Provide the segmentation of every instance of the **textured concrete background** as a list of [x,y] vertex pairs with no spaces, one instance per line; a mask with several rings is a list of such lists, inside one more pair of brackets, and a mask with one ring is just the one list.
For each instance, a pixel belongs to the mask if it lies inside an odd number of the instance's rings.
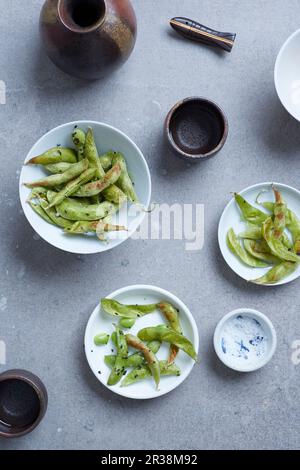
[[[16,367],[27,368],[41,376],[49,390],[49,409],[44,421],[34,433],[17,441],[0,441],[0,449],[190,449],[299,448],[300,426],[299,397],[300,366],[292,365],[292,341],[300,338],[299,313],[299,281],[281,288],[271,289],[248,285],[237,277],[225,265],[217,247],[217,223],[231,192],[261,181],[274,180],[299,187],[300,125],[287,115],[277,99],[273,83],[273,71],[276,55],[282,43],[300,25],[300,5],[298,0],[226,0],[140,0],[133,0],[140,26],[136,48],[129,62],[117,73],[105,81],[87,84],[70,78],[55,68],[44,55],[38,37],[38,18],[42,0],[31,0],[24,6],[21,0],[0,0],[0,79],[7,83],[7,105],[1,105],[0,146],[1,150],[0,219],[1,276],[0,291],[0,338],[7,344],[7,364],[0,366],[0,371]],[[63,253],[49,246],[36,236],[22,214],[18,198],[18,176],[24,157],[34,142],[46,131],[62,123],[81,119],[101,120],[118,127],[135,140],[146,156],[152,175],[154,200],[160,202],[205,203],[205,247],[199,252],[186,252],[182,241],[129,241],[113,251],[96,256],[81,257]],[[85,325],[90,314],[100,297],[122,286],[135,283],[155,284],[173,292],[189,306],[199,326],[201,362],[182,386],[165,397],[153,401],[135,402],[115,396],[99,384],[88,369],[82,348]],[[169,155],[162,143],[162,124],[167,111],[177,100],[190,95],[203,95],[217,101],[229,115],[230,133],[225,149],[216,158],[191,167]],[[212,336],[217,320],[228,311],[243,306],[257,308],[269,316],[277,329],[279,343],[276,355],[269,365],[257,373],[242,375],[230,371],[219,363],[213,351]],[[175,36],[168,27],[169,18],[179,15],[191,17],[218,29],[238,32],[233,53],[225,55]]]

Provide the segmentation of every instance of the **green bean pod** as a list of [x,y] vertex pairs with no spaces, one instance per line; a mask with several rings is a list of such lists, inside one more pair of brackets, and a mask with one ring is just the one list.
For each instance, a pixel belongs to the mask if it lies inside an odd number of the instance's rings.
[[116,184],[126,195],[131,202],[135,203],[139,202],[131,179],[128,173],[127,166],[124,156],[120,153],[115,153],[113,159],[113,165],[114,165],[118,163],[121,165],[121,169],[122,169],[121,175],[117,183]]
[[[123,380],[120,387],[130,386],[128,385],[134,384],[142,380],[152,377],[152,373],[148,365],[141,365],[131,371],[127,375]],[[171,364],[166,361],[159,361],[160,373],[161,376],[180,376],[181,374],[180,368],[176,364],[172,363]]]
[[244,219],[252,224],[259,225],[263,223],[269,216],[269,215],[263,212],[257,208],[251,205],[240,195],[236,193],[234,193],[235,200],[238,205],[240,209]]
[[229,248],[232,252],[234,254],[245,264],[252,267],[257,268],[266,267],[269,265],[268,264],[256,258],[255,258],[248,253],[240,243],[233,230],[234,229],[230,229],[227,234],[227,243]]
[[143,341],[151,341],[156,340],[161,342],[165,342],[176,345],[180,349],[182,350],[197,362],[197,354],[192,343],[185,336],[181,335],[167,326],[165,325],[160,325],[155,327],[150,327],[140,330],[137,336]]
[[[240,233],[239,233],[238,237],[242,239],[259,240],[263,240],[263,232],[261,227],[250,224],[249,224],[246,230]],[[286,248],[291,249],[293,246],[289,238],[286,234],[287,233],[283,233],[281,239],[281,240],[283,244]]]
[[76,153],[73,149],[61,147],[57,147],[50,149],[44,153],[29,160],[26,164],[36,164],[47,165],[60,162],[75,163],[77,162],[77,158]]
[[97,195],[115,183],[119,178],[121,174],[121,168],[120,164],[116,164],[108,171],[102,179],[95,181],[89,183],[81,187],[74,195],[76,197],[89,197]]
[[125,337],[128,345],[142,352],[155,382],[157,390],[160,382],[160,367],[159,362],[154,353],[150,350],[148,346],[142,342],[140,338],[130,334],[127,334]]
[[85,171],[79,176],[75,179],[69,182],[64,188],[60,190],[52,201],[49,206],[49,208],[56,206],[60,204],[67,198],[73,194],[79,189],[82,184],[84,184],[92,179],[95,175],[95,169],[90,168]]
[[281,240],[275,238],[274,233],[274,225],[270,216],[263,224],[263,235],[270,249],[272,254],[277,257],[284,261],[299,262],[300,260],[296,254],[290,251],[284,245]]
[[[178,316],[179,311],[171,304],[167,302],[161,302],[157,305],[160,310],[164,315],[168,321],[171,328],[177,332],[177,333],[182,334],[182,329],[180,324],[179,315]],[[171,364],[175,359],[179,351],[179,348],[175,345],[171,344],[170,347],[170,351],[168,360],[168,364]]]
[[285,261],[270,269],[265,275],[257,279],[250,281],[256,284],[275,284],[287,277],[291,274],[297,269],[298,265],[299,264],[295,263],[289,261]]
[[122,304],[116,300],[103,298],[101,301],[101,306],[104,311],[109,314],[113,316],[129,318],[138,319],[136,318],[141,317],[147,314],[153,313],[157,308],[157,304],[141,305],[126,305]]
[[88,159],[90,163],[90,166],[96,169],[96,177],[100,179],[104,177],[105,176],[105,172],[101,164],[101,160],[100,160],[94,138],[93,128],[89,128],[87,132],[86,137],[84,148],[84,157]]
[[73,165],[70,169],[63,173],[59,174],[55,174],[42,179],[35,182],[30,183],[26,183],[25,186],[29,188],[39,187],[43,187],[52,188],[62,185],[69,182],[84,172],[88,168],[89,164],[88,160],[86,159],[78,163]]

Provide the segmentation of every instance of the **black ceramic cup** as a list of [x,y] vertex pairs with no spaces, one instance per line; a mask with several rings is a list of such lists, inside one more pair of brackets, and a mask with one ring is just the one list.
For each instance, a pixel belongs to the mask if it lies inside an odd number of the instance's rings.
[[189,97],[175,104],[168,114],[165,123],[165,135],[174,153],[184,159],[190,161],[199,161],[211,157],[221,150],[225,143],[228,133],[228,121],[222,109],[214,102],[202,97]]
[[22,436],[29,433],[35,429],[45,415],[47,407],[48,400],[46,388],[39,378],[30,372],[22,370],[11,370],[0,374],[0,437],[12,438]]

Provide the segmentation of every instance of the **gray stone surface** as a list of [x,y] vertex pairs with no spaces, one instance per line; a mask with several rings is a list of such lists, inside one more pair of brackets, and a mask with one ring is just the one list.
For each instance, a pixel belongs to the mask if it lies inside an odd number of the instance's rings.
[[[261,181],[276,180],[299,188],[300,126],[281,107],[273,86],[273,68],[277,52],[285,39],[299,27],[300,5],[297,0],[281,1],[241,0],[134,0],[139,24],[139,35],[135,51],[129,62],[115,75],[101,82],[87,84],[64,75],[51,64],[42,51],[37,28],[41,0],[26,1],[26,10],[21,0],[0,0],[0,78],[7,84],[7,105],[1,105],[0,147],[1,151],[0,220],[1,279],[0,284],[0,337],[7,345],[7,365],[0,365],[0,370],[19,367],[29,369],[41,376],[49,390],[49,408],[44,421],[32,435],[16,440],[0,442],[0,449],[212,449],[299,448],[300,424],[299,399],[300,366],[292,365],[292,341],[300,338],[299,313],[299,283],[271,289],[248,285],[233,274],[224,264],[217,245],[217,223],[231,192]],[[38,239],[22,214],[18,198],[18,179],[21,166],[27,151],[42,134],[59,124],[79,119],[101,120],[120,128],[140,146],[150,166],[153,184],[153,201],[168,202],[205,203],[205,246],[200,252],[186,252],[182,241],[130,241],[103,255],[82,257],[60,252]],[[135,283],[155,284],[173,292],[190,306],[199,327],[201,363],[181,387],[161,399],[144,402],[133,402],[114,395],[99,384],[88,369],[82,348],[85,325],[92,310],[100,297],[122,286]],[[229,115],[230,133],[225,149],[216,158],[191,167],[170,155],[162,143],[162,124],[167,111],[179,99],[191,95],[204,95],[217,101]],[[278,350],[271,364],[257,373],[240,375],[225,368],[216,359],[212,344],[213,330],[219,318],[232,309],[243,306],[258,308],[271,318],[278,332]],[[218,29],[237,31],[237,41],[231,56],[176,37],[168,28],[168,18],[179,15],[189,16]]]

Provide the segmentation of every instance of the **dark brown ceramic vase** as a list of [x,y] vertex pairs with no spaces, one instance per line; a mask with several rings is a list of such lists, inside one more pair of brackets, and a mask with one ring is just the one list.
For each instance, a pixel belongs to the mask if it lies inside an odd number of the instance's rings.
[[40,19],[40,31],[48,56],[59,68],[71,75],[85,79],[99,79],[120,67],[129,57],[134,47],[136,38],[136,15],[129,0],[47,0],[42,9]]

